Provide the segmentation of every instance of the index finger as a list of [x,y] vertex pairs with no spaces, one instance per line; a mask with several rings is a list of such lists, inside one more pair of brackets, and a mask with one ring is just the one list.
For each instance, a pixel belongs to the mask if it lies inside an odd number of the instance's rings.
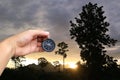
[[32,35],[35,40],[37,37],[42,38],[48,38],[49,36],[49,32],[41,30],[29,30],[31,37]]

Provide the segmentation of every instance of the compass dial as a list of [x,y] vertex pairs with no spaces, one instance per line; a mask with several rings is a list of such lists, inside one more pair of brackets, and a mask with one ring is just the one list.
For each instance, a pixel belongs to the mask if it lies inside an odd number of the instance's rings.
[[52,52],[55,48],[55,42],[51,39],[47,39],[42,42],[42,46],[43,50],[44,50],[48,52]]

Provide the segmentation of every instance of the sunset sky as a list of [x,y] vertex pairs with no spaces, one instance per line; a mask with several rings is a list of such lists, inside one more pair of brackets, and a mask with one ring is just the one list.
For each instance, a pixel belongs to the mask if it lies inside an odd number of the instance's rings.
[[[75,62],[80,60],[80,50],[74,40],[71,40],[69,34],[70,23],[69,22],[70,20],[74,20],[74,17],[77,17],[82,8],[85,4],[89,2],[98,3],[99,6],[104,6],[103,9],[105,12],[105,14],[103,15],[107,16],[107,19],[106,19],[110,24],[109,31],[110,36],[120,41],[120,17],[120,0],[0,0],[0,40],[2,40],[10,36],[15,34],[29,29],[33,29],[37,28],[49,31],[50,32],[50,36],[56,43],[56,44],[63,41],[67,43],[69,47],[69,51],[66,60],[67,63],[71,62]],[[26,56],[28,60],[37,60],[37,58],[41,57],[45,57],[47,60],[52,62],[58,60],[62,60],[62,57],[59,55],[55,55],[54,51],[50,53],[43,52],[45,53],[37,53],[31,54]],[[118,42],[116,46],[111,48],[106,48],[108,51],[107,55],[108,54],[118,59],[120,58],[120,43]]]

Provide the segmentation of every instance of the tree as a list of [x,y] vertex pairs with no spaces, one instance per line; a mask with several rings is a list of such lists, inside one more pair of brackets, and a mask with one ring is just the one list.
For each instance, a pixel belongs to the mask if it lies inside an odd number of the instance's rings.
[[38,65],[40,65],[42,69],[47,66],[48,62],[44,57],[40,57],[42,58],[38,58]]
[[21,63],[24,61],[25,61],[25,57],[24,56],[20,56],[18,57],[14,57],[10,58],[14,61],[15,64],[15,68],[21,67],[25,66]]
[[60,42],[60,44],[59,42],[57,46],[60,48],[56,51],[55,50],[55,54],[58,54],[63,56],[63,72],[64,70],[65,59],[67,56],[66,52],[70,51],[66,48],[68,48],[68,44],[67,44],[64,42]]
[[107,63],[116,63],[116,60],[114,60],[107,55],[104,53],[106,53],[105,46],[112,47],[110,46],[114,46],[117,40],[112,39],[109,35],[110,34],[107,34],[109,24],[106,20],[105,22],[106,16],[103,15],[104,13],[103,9],[102,11],[103,6],[99,7],[98,8],[97,4],[88,3],[87,5],[86,3],[86,5],[82,7],[82,11],[79,15],[79,17],[75,17],[75,22],[71,21],[70,22],[71,26],[70,33],[71,39],[74,39],[77,43],[81,49],[80,55],[83,61],[86,61],[86,65],[91,68],[94,69],[100,69],[104,66],[103,65],[107,64],[108,67],[110,65]]
[[59,61],[54,61],[53,63],[56,70],[58,68],[59,73],[60,71],[60,67],[61,65]]

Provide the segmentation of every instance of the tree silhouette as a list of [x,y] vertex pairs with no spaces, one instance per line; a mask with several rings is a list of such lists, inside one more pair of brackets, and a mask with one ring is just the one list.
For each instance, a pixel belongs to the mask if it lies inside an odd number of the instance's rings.
[[104,53],[106,53],[105,46],[112,47],[110,46],[114,46],[117,40],[112,39],[109,35],[110,34],[107,34],[109,23],[105,21],[106,17],[106,16],[103,15],[104,13],[103,9],[102,11],[103,6],[99,7],[98,8],[97,4],[88,3],[87,5],[86,3],[86,5],[82,7],[82,11],[79,15],[79,18],[75,17],[75,22],[71,21],[70,22],[71,26],[70,33],[71,39],[74,39],[77,43],[81,49],[80,55],[83,61],[86,61],[86,65],[91,68],[94,69],[100,69],[105,65],[109,66],[108,62],[109,63],[114,64],[116,63],[116,60],[114,60],[107,55]]
[[56,51],[55,50],[55,54],[58,54],[63,56],[63,72],[64,70],[65,59],[67,56],[66,52],[70,50],[66,49],[68,48],[68,44],[67,44],[64,42],[60,42],[60,44],[59,42],[57,46],[60,48]]
[[24,61],[25,61],[25,57],[24,56],[20,56],[18,57],[14,57],[10,58],[14,61],[15,64],[15,68],[21,67],[25,66],[21,63]]
[[42,69],[47,66],[48,62],[44,57],[40,57],[39,59],[38,57],[38,65],[40,65]]
[[60,71],[60,67],[61,65],[59,61],[54,61],[53,63],[56,70],[58,68],[59,73]]

